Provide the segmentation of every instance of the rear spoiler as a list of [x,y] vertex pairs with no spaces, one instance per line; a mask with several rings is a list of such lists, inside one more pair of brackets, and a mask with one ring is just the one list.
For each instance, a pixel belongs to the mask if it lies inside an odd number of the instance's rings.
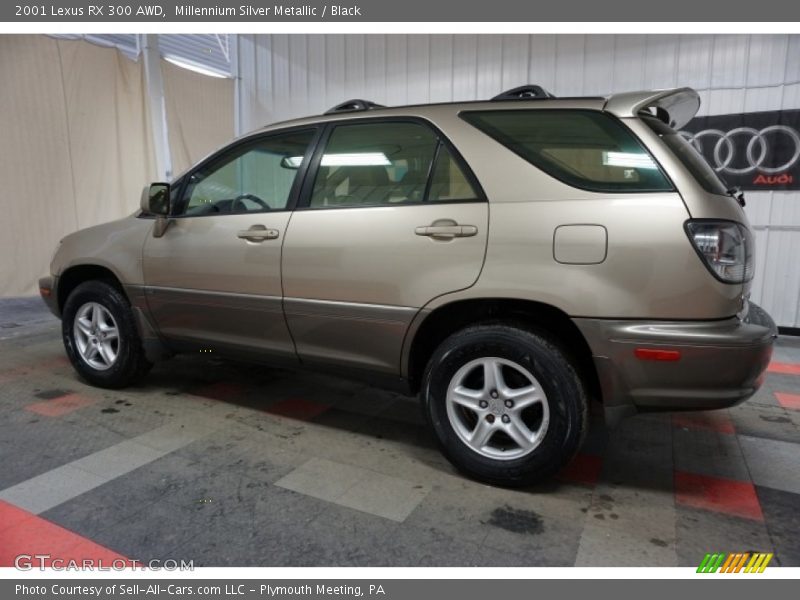
[[686,87],[665,90],[630,92],[615,94],[607,98],[604,110],[620,118],[637,117],[641,111],[654,111],[654,115],[675,129],[679,129],[687,124],[696,114],[700,106],[700,98],[697,92],[691,88]]

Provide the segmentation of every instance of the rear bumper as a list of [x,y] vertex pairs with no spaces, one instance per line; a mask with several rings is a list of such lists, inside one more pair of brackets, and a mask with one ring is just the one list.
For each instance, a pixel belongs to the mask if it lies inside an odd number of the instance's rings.
[[[777,327],[768,314],[755,304],[750,304],[747,316],[742,319],[737,317],[718,321],[631,321],[576,318],[574,322],[582,332],[592,351],[600,382],[607,415],[614,418],[642,410],[681,410],[722,408],[734,405],[752,396],[760,386],[771,357],[773,344],[777,334]],[[635,351],[641,348],[672,351],[670,360],[650,360],[637,357]]]

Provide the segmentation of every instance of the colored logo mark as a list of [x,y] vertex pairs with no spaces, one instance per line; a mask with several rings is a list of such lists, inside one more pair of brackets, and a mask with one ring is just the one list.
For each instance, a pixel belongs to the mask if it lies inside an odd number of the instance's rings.
[[763,573],[773,557],[773,553],[707,553],[697,569],[696,573]]

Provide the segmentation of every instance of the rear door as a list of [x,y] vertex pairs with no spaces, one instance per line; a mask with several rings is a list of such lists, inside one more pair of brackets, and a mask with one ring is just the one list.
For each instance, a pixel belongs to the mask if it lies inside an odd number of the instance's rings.
[[287,229],[282,258],[285,314],[299,355],[304,362],[325,362],[399,374],[401,345],[409,324],[419,309],[435,297],[474,285],[480,272],[485,253],[488,229],[488,205],[479,185],[455,149],[432,126],[420,120],[361,119],[330,124],[312,160],[299,204]]

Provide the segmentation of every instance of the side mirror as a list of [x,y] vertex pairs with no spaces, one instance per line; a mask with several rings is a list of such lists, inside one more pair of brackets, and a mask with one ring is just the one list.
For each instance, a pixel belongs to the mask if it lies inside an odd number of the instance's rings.
[[141,209],[147,213],[153,214],[159,217],[165,217],[169,215],[170,209],[170,185],[167,183],[154,183],[145,187],[142,194],[141,203]]

